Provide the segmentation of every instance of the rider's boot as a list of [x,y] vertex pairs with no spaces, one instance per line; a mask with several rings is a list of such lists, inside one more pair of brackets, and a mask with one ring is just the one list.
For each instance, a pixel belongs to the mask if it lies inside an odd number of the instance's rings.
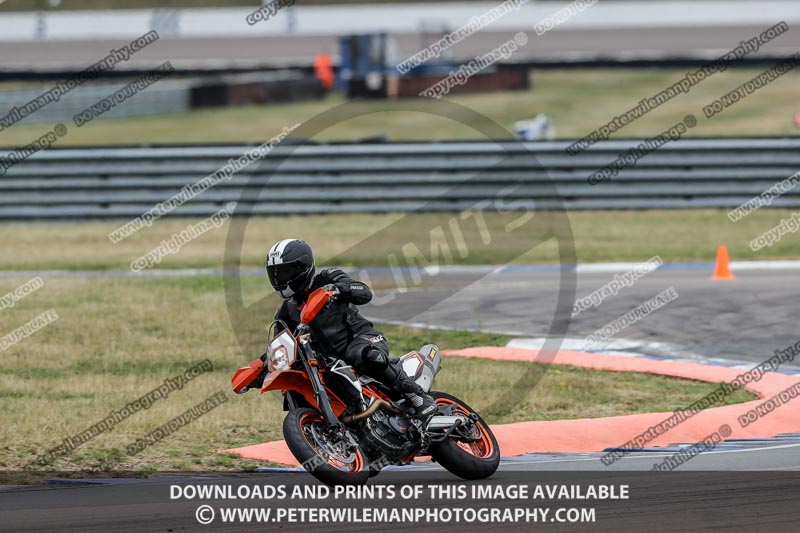
[[391,364],[387,369],[388,379],[384,381],[393,390],[402,394],[414,408],[413,416],[417,418],[425,420],[431,416],[436,412],[437,407],[433,398],[425,392],[423,388],[407,375],[399,364]]

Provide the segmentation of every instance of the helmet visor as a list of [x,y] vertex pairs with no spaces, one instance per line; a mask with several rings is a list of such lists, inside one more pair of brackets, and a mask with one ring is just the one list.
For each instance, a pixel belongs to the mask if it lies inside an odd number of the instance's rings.
[[270,265],[266,267],[269,280],[274,288],[287,286],[292,281],[305,273],[308,267],[307,262],[301,259],[282,264]]

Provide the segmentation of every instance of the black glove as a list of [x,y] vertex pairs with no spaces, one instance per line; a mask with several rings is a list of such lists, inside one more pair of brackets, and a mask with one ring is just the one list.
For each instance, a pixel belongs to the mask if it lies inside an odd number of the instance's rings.
[[339,284],[328,284],[322,287],[327,291],[334,292],[329,301],[331,303],[335,302],[339,297],[343,295],[346,297],[349,290],[346,286]]

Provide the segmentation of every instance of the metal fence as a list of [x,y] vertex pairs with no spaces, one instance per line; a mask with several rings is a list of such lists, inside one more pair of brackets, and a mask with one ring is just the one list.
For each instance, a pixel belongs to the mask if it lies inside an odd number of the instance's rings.
[[[171,215],[208,216],[232,200],[256,214],[413,211],[419,209],[444,211],[466,209],[504,189],[503,197],[510,202],[515,198],[532,199],[539,210],[562,206],[569,209],[728,208],[738,206],[800,170],[800,138],[765,138],[757,139],[709,139],[679,140],[664,145],[609,181],[590,186],[586,178],[639,141],[604,141],[573,157],[564,152],[569,142],[517,143],[513,142],[409,143],[281,146],[257,163],[223,181],[172,211]],[[253,146],[151,147],[52,149],[43,151],[9,169],[0,179],[0,219],[99,218],[138,216],[224,166]],[[772,202],[773,207],[800,207],[800,190],[791,189]],[[8,155],[8,150],[0,150],[0,158]]]

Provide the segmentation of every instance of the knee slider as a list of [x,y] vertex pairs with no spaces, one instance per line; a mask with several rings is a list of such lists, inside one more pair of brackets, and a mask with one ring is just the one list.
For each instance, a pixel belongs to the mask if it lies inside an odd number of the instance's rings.
[[367,346],[362,353],[363,359],[368,367],[375,370],[383,370],[387,368],[389,364],[388,357],[382,352],[370,346]]

